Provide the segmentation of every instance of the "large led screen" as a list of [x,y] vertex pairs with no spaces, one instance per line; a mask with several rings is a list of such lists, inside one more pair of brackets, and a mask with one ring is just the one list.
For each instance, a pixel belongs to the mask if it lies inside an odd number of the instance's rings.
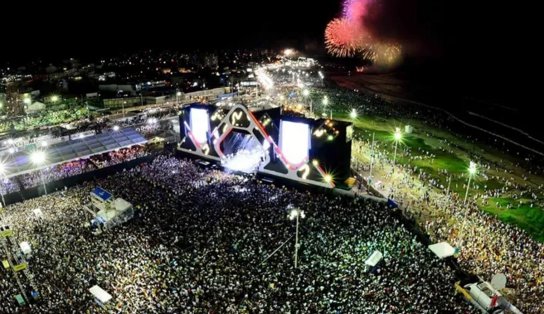
[[195,138],[199,144],[207,143],[207,133],[209,130],[209,117],[208,113],[206,109],[194,108],[190,108],[190,123],[191,130]]
[[293,165],[297,165],[308,159],[310,146],[310,129],[308,124],[304,123],[281,120],[280,127],[280,148],[289,164]]

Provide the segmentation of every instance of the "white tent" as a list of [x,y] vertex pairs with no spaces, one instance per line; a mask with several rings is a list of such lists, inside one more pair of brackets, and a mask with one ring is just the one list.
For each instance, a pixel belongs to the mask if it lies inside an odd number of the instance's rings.
[[103,305],[110,301],[113,297],[107,292],[97,285],[95,285],[89,289],[89,292],[94,296],[96,301],[101,305]]
[[29,105],[28,106],[26,110],[27,113],[33,113],[35,112],[44,110],[46,107],[47,106],[43,103],[39,102],[35,102]]
[[118,211],[123,212],[131,208],[132,208],[132,204],[129,202],[121,198],[116,198],[113,203],[114,208]]
[[19,244],[21,252],[26,255],[30,254],[31,252],[31,248],[29,243],[25,241]]
[[35,216],[40,218],[43,217],[43,213],[41,209],[42,208],[36,208],[32,210],[34,211],[33,212]]
[[429,244],[429,248],[435,255],[441,259],[451,256],[455,254],[455,250],[449,243],[445,242],[442,242],[430,245]]
[[375,250],[365,262],[366,265],[373,267],[377,265],[383,257],[382,253],[377,250]]

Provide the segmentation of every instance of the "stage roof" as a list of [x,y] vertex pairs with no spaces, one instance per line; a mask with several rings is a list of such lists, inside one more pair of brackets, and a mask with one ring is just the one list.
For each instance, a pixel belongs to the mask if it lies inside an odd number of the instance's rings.
[[98,134],[91,136],[53,144],[40,150],[45,151],[46,161],[41,165],[35,165],[30,159],[31,150],[24,150],[13,155],[6,163],[6,177],[11,177],[54,165],[78,159],[85,158],[122,148],[144,144],[148,141],[140,134],[130,127],[122,130]]

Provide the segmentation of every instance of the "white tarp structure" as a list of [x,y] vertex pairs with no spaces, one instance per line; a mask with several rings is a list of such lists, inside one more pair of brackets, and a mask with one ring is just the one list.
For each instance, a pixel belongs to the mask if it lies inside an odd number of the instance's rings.
[[455,254],[455,249],[447,242],[441,242],[435,244],[429,245],[429,249],[438,257],[441,259],[452,256]]
[[492,277],[491,284],[496,290],[501,290],[505,288],[506,286],[507,279],[505,275],[501,273],[497,274],[496,274]]
[[31,248],[29,243],[25,241],[23,243],[22,241],[19,245],[21,252],[25,255],[29,255],[31,252]]
[[[108,203],[101,209],[97,212],[95,216],[91,221],[91,226],[93,229],[93,233],[100,233],[105,230],[106,230],[123,223],[133,218],[134,214],[134,210],[132,204],[126,200],[119,198],[117,198],[112,201]],[[108,199],[112,199],[111,195]]]
[[44,110],[46,107],[47,106],[43,103],[39,102],[35,102],[29,105],[28,106],[26,110],[27,113],[33,113]]
[[113,203],[113,207],[117,210],[115,211],[124,212],[132,208],[132,204],[129,202],[121,198],[116,198]]
[[41,209],[42,208],[36,208],[32,210],[35,216],[39,218],[43,217],[43,213]]
[[383,257],[382,253],[377,250],[375,250],[365,262],[365,265],[372,267],[376,266],[381,260]]
[[107,292],[97,285],[95,285],[89,289],[89,292],[94,296],[97,303],[103,306],[104,305],[112,299],[112,296]]
[[97,216],[102,218],[106,225],[112,224],[114,225],[125,222],[133,217],[132,204],[125,200],[120,198],[118,198],[113,201],[112,205],[98,212]]

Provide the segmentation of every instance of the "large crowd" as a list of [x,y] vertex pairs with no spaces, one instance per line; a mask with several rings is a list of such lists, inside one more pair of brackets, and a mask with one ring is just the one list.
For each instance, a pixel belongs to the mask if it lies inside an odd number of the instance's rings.
[[[445,113],[431,108],[404,102],[390,102],[379,96],[332,88],[312,91],[315,114],[331,109],[321,103],[325,93],[330,96],[329,102],[336,112],[348,112],[354,108],[361,116],[370,116],[379,121],[384,118],[398,121],[423,120],[433,128],[424,131],[424,135],[440,142],[440,152],[423,147],[411,148],[400,144],[398,155],[408,161],[411,166],[398,162],[393,167],[391,149],[384,146],[392,144],[375,142],[372,150],[371,134],[365,134],[365,138],[353,141],[354,165],[362,176],[369,176],[370,152],[374,151],[372,184],[384,195],[395,199],[402,207],[406,216],[413,218],[424,231],[429,234],[433,242],[447,241],[461,249],[458,258],[463,268],[480,276],[489,282],[494,274],[503,273],[507,276],[507,288],[503,292],[511,302],[525,313],[544,313],[541,299],[544,294],[544,245],[519,227],[500,220],[495,216],[483,211],[479,206],[493,202],[498,207],[508,211],[522,205],[543,209],[542,184],[535,183],[534,176],[543,176],[544,169],[540,156],[524,151],[487,133],[474,136],[474,130],[460,124]],[[433,163],[437,153],[455,154],[453,150],[463,151],[481,167],[478,180],[473,182],[476,192],[471,192],[466,206],[462,195],[452,192],[453,188],[465,190],[467,186],[454,183],[448,188],[447,178],[452,175],[444,168],[438,176],[424,167],[425,163]],[[500,158],[485,157],[483,152],[469,150],[450,141],[440,133],[445,131],[455,134],[474,147],[486,146],[493,150],[500,150]],[[502,205],[493,198],[512,200]],[[533,236],[543,235],[542,230],[532,230]],[[505,152],[518,157],[504,156]]]
[[[485,189],[480,193],[472,193],[465,206],[463,197],[453,192],[430,175],[424,169],[397,164],[393,168],[390,155],[380,151],[378,143],[374,154],[373,185],[385,195],[399,202],[406,215],[416,220],[434,242],[447,241],[460,248],[458,259],[463,267],[487,280],[491,280],[492,276],[498,273],[504,273],[507,277],[507,296],[512,303],[526,313],[544,313],[541,298],[544,293],[544,244],[536,241],[529,235],[518,227],[503,222],[478,208],[478,201],[487,202],[491,197],[504,194],[510,189],[518,191],[511,195],[515,199],[525,195],[531,198],[534,204],[539,204],[538,188],[518,186],[512,180],[503,180],[504,188]],[[369,157],[371,142],[357,139],[354,143],[354,154]],[[369,172],[365,164],[360,163],[355,165],[358,171],[368,176]],[[420,152],[411,158],[433,158]],[[487,167],[498,167],[492,164]]]
[[[10,206],[1,215],[2,222],[11,226],[18,241],[30,241],[33,250],[29,265],[41,297],[31,310],[36,313],[290,313],[475,313],[470,305],[454,294],[454,275],[447,264],[433,255],[397,218],[385,204],[363,199],[305,192],[262,183],[253,177],[230,175],[214,169],[204,169],[192,162],[161,155],[153,161],[97,181]],[[81,207],[89,200],[89,190],[98,185],[133,203],[136,209],[136,218],[101,235],[93,235],[85,225],[91,218]],[[12,277],[1,275],[0,280],[0,313],[18,313],[13,296],[17,291]],[[293,259],[295,223],[287,218],[290,205],[305,210],[306,217],[300,221],[299,268],[294,267]],[[104,309],[96,306],[87,288],[97,284],[114,297]],[[373,269],[367,268],[364,262],[376,249],[383,253],[383,261]],[[34,213],[35,208],[41,208],[43,216],[39,218]]]
[[[453,284],[456,279],[448,265],[434,256],[385,204],[359,198],[353,199],[324,194],[312,194],[265,184],[254,178],[226,174],[217,170],[202,168],[189,161],[160,155],[153,161],[97,181],[14,205],[1,214],[2,222],[11,225],[18,240],[31,242],[34,250],[30,265],[34,278],[33,285],[42,295],[32,310],[38,313],[61,312],[88,313],[100,312],[141,313],[263,313],[267,312],[370,313],[467,313],[475,311],[468,303],[454,295]],[[377,144],[374,156],[374,186],[400,203],[405,215],[416,220],[434,242],[447,241],[461,249],[458,259],[462,267],[489,280],[496,272],[507,275],[507,298],[525,313],[544,313],[541,298],[544,294],[544,247],[518,228],[503,222],[479,209],[476,202],[505,194],[509,189],[517,191],[511,197],[531,197],[537,205],[541,187],[521,186],[513,179],[505,179],[502,188],[485,188],[483,193],[472,195],[465,207],[462,199],[424,169],[391,164],[390,156]],[[134,220],[101,235],[92,235],[84,225],[91,218],[81,207],[89,201],[89,191],[97,184],[134,203],[137,214]],[[347,108],[382,117],[416,119],[424,117],[433,127],[450,131],[451,119],[428,108],[393,105],[381,98],[333,89],[335,101]],[[44,171],[46,181],[52,181],[137,158],[141,152],[128,150],[109,154],[88,160],[79,160]],[[0,276],[0,313],[18,313],[13,296],[19,292],[12,275]],[[305,210],[307,217],[301,221],[301,243],[299,269],[293,267],[294,223],[287,218],[291,205]],[[143,133],[156,134],[160,118],[172,113],[168,111],[154,113],[159,119],[137,116],[124,122],[126,126],[140,126]],[[8,192],[41,184],[39,172],[17,179],[4,179],[1,188]],[[112,302],[102,309],[94,305],[87,289],[96,283],[114,296]],[[422,149],[412,154],[402,146],[398,153],[411,161],[432,160],[437,156]],[[488,162],[485,166],[493,170],[481,175],[496,181],[503,180],[501,163]],[[384,261],[375,268],[366,267],[364,262],[376,249],[384,253]],[[370,144],[368,140],[355,140],[354,154],[368,155]],[[310,101],[316,114],[327,113],[328,107],[320,105],[322,94],[315,94]],[[539,163],[520,161],[532,174],[543,174],[543,169]],[[368,166],[357,162],[354,167],[363,174],[368,173]],[[33,214],[35,208],[42,208],[43,217],[39,218]],[[453,146],[442,138],[444,153]],[[477,141],[468,134],[467,142]],[[23,287],[28,290],[30,283],[24,282]]]

